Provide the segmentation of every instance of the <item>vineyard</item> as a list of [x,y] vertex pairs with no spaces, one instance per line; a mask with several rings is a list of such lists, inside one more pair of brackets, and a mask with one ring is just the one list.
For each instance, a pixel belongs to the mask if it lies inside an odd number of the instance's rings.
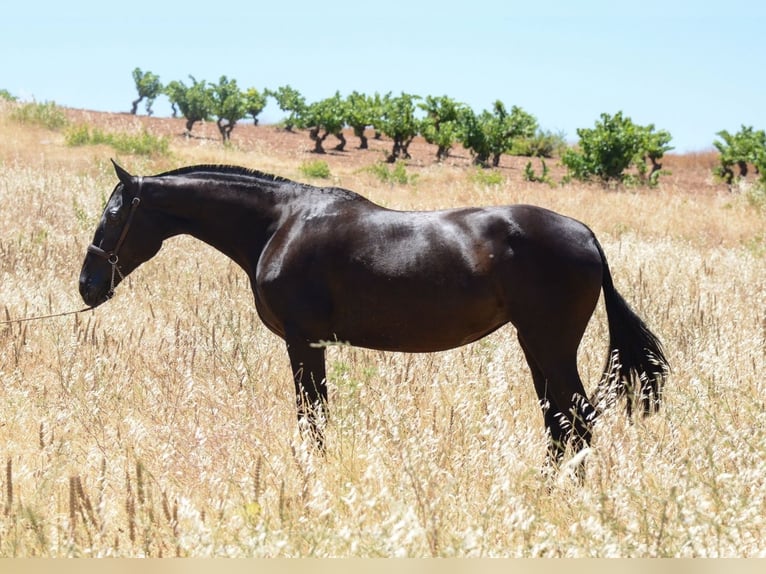
[[[483,168],[472,149],[455,142],[444,157],[420,130],[407,145],[408,156],[389,162],[395,139],[370,129],[367,149],[359,149],[353,126],[343,124],[346,149],[317,153],[310,126],[237,124],[224,146],[216,119],[198,122],[188,131],[186,119],[68,109],[0,99],[0,475],[0,556],[473,557],[766,557],[766,261],[766,215],[758,129],[720,136],[715,151],[684,155],[662,152],[660,175],[651,182],[652,158],[628,167],[616,181],[591,168],[602,161],[582,145],[577,165],[587,177],[574,177],[561,148],[548,156],[503,154]],[[584,220],[602,241],[618,289],[663,341],[672,368],[661,412],[650,418],[626,421],[621,403],[598,419],[583,485],[572,479],[570,463],[553,479],[541,474],[546,438],[531,377],[511,326],[474,344],[436,354],[395,354],[339,346],[328,349],[329,418],[326,453],[318,455],[296,429],[292,384],[284,344],[259,322],[246,274],[223,255],[185,236],[169,240],[158,255],[120,285],[113,300],[92,311],[38,321],[13,320],[83,308],[76,279],[105,202],[117,182],[109,158],[113,157],[133,173],[148,175],[191,164],[236,164],[316,185],[339,185],[395,209],[439,209],[457,206],[532,203]],[[594,390],[602,371],[608,339],[603,303],[599,303],[577,357],[587,392]],[[595,123],[591,135],[601,137],[610,125],[631,126],[615,113]]]
[[[471,157],[471,164],[484,168],[499,167],[502,156],[539,158],[539,165],[526,161],[522,177],[529,182],[556,184],[546,160],[556,156],[566,171],[557,182],[564,184],[574,180],[585,182],[598,181],[605,187],[656,186],[660,177],[670,173],[662,164],[665,154],[672,150],[670,133],[652,125],[640,126],[620,111],[614,114],[602,113],[592,128],[577,128],[577,145],[568,144],[563,133],[556,134],[540,129],[537,118],[515,105],[509,111],[502,101],[496,100],[491,111],[478,112],[447,96],[420,96],[408,93],[367,95],[356,91],[344,97],[338,92],[330,97],[310,103],[295,89],[288,85],[260,91],[254,87],[241,91],[235,80],[222,75],[217,84],[189,77],[191,85],[175,80],[164,86],[157,75],[137,68],[132,72],[138,97],[133,101],[130,114],[136,117],[139,104],[144,101],[147,116],[151,116],[154,101],[163,95],[170,101],[174,118],[180,114],[185,122],[185,137],[196,137],[206,123],[214,121],[224,145],[231,145],[233,130],[249,116],[255,126],[270,97],[286,115],[277,126],[290,134],[306,132],[313,143],[312,152],[320,157],[326,154],[325,143],[330,135],[337,141],[332,151],[345,152],[351,135],[358,141],[357,150],[370,150],[370,141],[390,140],[389,150],[382,155],[386,163],[413,159],[409,149],[417,137],[435,147],[435,162],[448,161],[460,149]],[[718,164],[712,168],[713,175],[732,189],[741,182],[749,185],[748,171],[755,172],[753,191],[761,201],[766,194],[766,131],[743,125],[735,135],[721,129],[711,143],[718,151]],[[146,130],[141,137],[105,133],[81,123],[68,128],[66,138],[70,146],[107,143],[118,151],[147,155],[167,152],[167,139],[153,137]],[[61,129],[66,121],[54,102],[38,103],[23,104],[13,115],[21,123],[37,123],[53,129]],[[324,161],[314,160],[315,173],[329,173]],[[17,99],[6,90],[0,90],[0,99],[13,102]]]

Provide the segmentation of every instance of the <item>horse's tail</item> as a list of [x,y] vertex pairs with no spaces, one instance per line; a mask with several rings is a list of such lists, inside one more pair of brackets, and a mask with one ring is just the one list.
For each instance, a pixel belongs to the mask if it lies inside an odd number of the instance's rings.
[[640,401],[643,414],[647,415],[660,409],[664,384],[670,369],[661,343],[657,337],[631,308],[614,286],[606,257],[600,243],[593,237],[602,261],[603,274],[602,283],[610,337],[609,352],[603,376],[595,393],[595,406],[599,410],[612,405],[620,396],[627,395],[627,416],[631,417],[635,405]]

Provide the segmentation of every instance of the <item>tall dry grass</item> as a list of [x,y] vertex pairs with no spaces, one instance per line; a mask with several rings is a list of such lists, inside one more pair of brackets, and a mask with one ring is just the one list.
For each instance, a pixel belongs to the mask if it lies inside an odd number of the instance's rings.
[[[296,430],[292,388],[284,344],[259,324],[245,274],[219,253],[186,237],[169,241],[158,256],[135,272],[110,302],[95,311],[43,321],[0,325],[0,556],[682,556],[766,556],[766,270],[764,216],[740,197],[721,192],[700,194],[668,184],[655,191],[613,192],[581,186],[552,189],[510,178],[497,187],[478,184],[464,168],[423,165],[415,187],[383,185],[367,172],[332,164],[334,181],[392,207],[413,208],[516,202],[540,203],[591,224],[604,245],[619,289],[664,341],[673,369],[661,413],[630,425],[619,407],[599,419],[582,487],[564,472],[551,482],[540,475],[546,440],[529,373],[510,326],[469,347],[431,355],[390,354],[343,347],[328,349],[331,414],[324,457],[312,452]],[[0,271],[0,320],[80,308],[77,281],[81,261],[103,204],[115,182],[105,149],[66,149],[56,133],[22,132],[2,113],[0,123]],[[225,150],[199,142],[175,142],[170,159],[125,159],[130,170],[146,174],[175,165],[208,161],[246,164],[299,179],[299,161],[262,150]],[[603,307],[599,306],[580,349],[580,369],[589,391],[595,387],[605,360],[607,336]]]

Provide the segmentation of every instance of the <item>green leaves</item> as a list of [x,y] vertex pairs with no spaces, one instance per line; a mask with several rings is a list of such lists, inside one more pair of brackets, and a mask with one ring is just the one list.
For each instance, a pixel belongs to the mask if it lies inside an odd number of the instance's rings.
[[[411,158],[408,148],[418,134],[437,148],[436,159],[442,162],[448,155],[457,141],[470,151],[474,164],[483,167],[498,166],[503,154],[550,158],[561,153],[561,162],[569,170],[566,179],[596,180],[605,185],[618,185],[635,182],[655,186],[662,172],[662,158],[671,148],[669,131],[655,129],[654,125],[639,126],[620,111],[613,115],[603,113],[593,128],[578,128],[579,143],[575,149],[567,149],[563,135],[541,130],[536,117],[517,106],[508,107],[500,100],[479,113],[447,96],[420,96],[403,92],[396,96],[375,94],[371,96],[355,91],[343,98],[337,90],[334,95],[308,104],[299,91],[289,85],[261,91],[253,88],[241,92],[235,80],[221,76],[217,84],[198,81],[191,75],[191,86],[175,80],[163,88],[157,75],[136,68],[133,73],[140,99],[134,102],[134,111],[141,98],[147,98],[147,112],[158,94],[164,92],[170,100],[174,117],[178,111],[186,118],[186,130],[189,135],[195,122],[215,118],[224,143],[228,142],[238,121],[250,115],[256,125],[259,115],[266,107],[268,98],[273,98],[280,109],[288,115],[281,124],[289,131],[296,127],[308,130],[316,153],[325,153],[324,142],[329,135],[335,135],[340,142],[334,149],[343,151],[346,142],[343,130],[349,126],[360,140],[359,149],[366,149],[369,145],[364,131],[372,126],[378,139],[382,133],[394,142],[386,159],[389,163]],[[735,179],[732,166],[738,165],[743,178],[750,164],[766,179],[766,134],[743,126],[740,133],[732,135],[725,131],[717,133],[722,140],[714,143],[721,153],[721,164],[716,170],[717,175],[730,183]],[[550,181],[547,165],[542,164],[543,175],[536,174],[530,162],[523,174],[527,181]]]
[[754,166],[756,173],[759,173],[762,185],[766,185],[766,132],[759,130],[755,131],[752,126],[746,126],[742,125],[740,131],[733,135],[725,130],[719,131],[716,135],[724,141],[716,140],[712,143],[720,153],[719,160],[720,164],[714,170],[714,174],[723,180],[730,186],[736,181],[732,167],[737,164],[739,170],[738,179],[745,178],[748,172],[748,165]]
[[403,92],[398,96],[392,98],[389,92],[381,100],[381,114],[378,126],[382,133],[393,140],[392,150],[387,159],[387,163],[393,163],[398,159],[407,159],[411,157],[408,150],[409,145],[419,132],[420,127],[415,115],[416,107],[415,103],[421,97]]
[[276,90],[266,90],[266,95],[274,98],[279,108],[284,112],[289,112],[288,116],[284,121],[284,126],[287,131],[291,131],[300,116],[306,109],[305,98],[296,90],[289,85],[285,85],[277,88]]
[[309,129],[310,137],[315,143],[314,153],[325,153],[323,142],[330,134],[335,135],[341,141],[335,149],[342,150],[345,146],[345,139],[342,134],[342,130],[346,122],[346,103],[337,90],[333,96],[311,104],[302,112],[297,121],[297,126],[302,128]]
[[345,107],[347,125],[353,129],[354,133],[360,140],[359,149],[368,149],[368,141],[365,135],[365,129],[376,124],[380,114],[380,110],[379,106],[380,96],[377,94],[373,97],[354,91],[346,98]]
[[165,92],[169,99],[174,110],[175,116],[176,105],[183,116],[187,120],[186,124],[187,136],[191,133],[194,123],[209,120],[213,113],[214,104],[212,94],[206,81],[197,81],[193,76],[189,75],[192,85],[187,87],[182,81],[172,81],[165,87]]
[[7,89],[0,89],[0,100],[9,101],[9,102],[13,102],[17,101],[17,97],[12,95]]
[[247,113],[247,103],[244,95],[237,86],[236,80],[230,80],[225,76],[221,76],[218,84],[209,84],[212,103],[211,113],[217,117],[217,124],[224,143],[230,141],[230,135],[237,121],[245,117]]
[[239,89],[236,80],[221,76],[217,84],[197,80],[189,74],[192,84],[188,86],[180,81],[172,81],[163,89],[171,103],[174,118],[179,110],[187,121],[186,125],[187,135],[191,133],[194,123],[215,117],[218,128],[224,143],[229,142],[231,133],[238,121],[250,115],[257,125],[257,117],[265,107],[267,102],[267,92],[262,93],[253,87],[243,92]]
[[[620,111],[613,116],[603,113],[593,129],[583,128],[577,130],[579,138],[579,149],[568,149],[562,156],[562,163],[568,168],[570,177],[584,181],[597,178],[603,185],[627,183],[635,177],[625,172],[630,168],[636,167],[639,181],[652,185],[656,183],[661,165],[658,160],[662,158],[665,152],[674,149],[668,145],[671,135],[665,130],[655,131],[654,125],[642,126],[635,124]],[[651,164],[651,172],[647,174],[647,159]]]
[[248,88],[243,95],[245,102],[246,115],[252,117],[254,124],[258,125],[258,117],[267,104],[267,91],[260,92],[255,88]]
[[457,140],[460,129],[460,112],[465,106],[446,96],[437,97],[427,96],[424,101],[417,106],[426,112],[426,117],[421,121],[420,131],[426,141],[437,146],[436,160],[441,162],[448,157],[450,149]]
[[486,110],[477,115],[472,110],[465,108],[460,111],[460,122],[461,128],[458,134],[458,138],[464,146],[472,152],[475,164],[487,168],[490,164],[496,168],[499,164],[501,155],[512,150],[517,141],[533,137],[538,128],[537,119],[518,106],[513,106],[509,114],[502,101],[497,100],[494,104],[491,112]]
[[163,87],[160,81],[159,76],[148,71],[144,72],[138,67],[134,69],[132,74],[139,97],[132,102],[131,114],[136,115],[138,105],[142,100],[146,99],[146,111],[148,115],[152,115],[152,106],[156,98],[162,93]]

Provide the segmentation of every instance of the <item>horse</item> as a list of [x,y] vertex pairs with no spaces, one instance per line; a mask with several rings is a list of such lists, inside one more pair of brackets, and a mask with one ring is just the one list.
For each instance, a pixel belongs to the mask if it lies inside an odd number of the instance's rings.
[[[86,305],[94,308],[111,299],[122,279],[159,252],[165,239],[186,233],[216,248],[239,265],[250,279],[256,310],[262,322],[285,342],[293,376],[299,422],[323,449],[327,407],[325,344],[335,341],[377,350],[415,353],[443,351],[477,341],[510,322],[515,328],[542,409],[548,444],[546,463],[558,469],[568,446],[575,454],[590,444],[595,417],[624,395],[628,419],[636,408],[646,415],[659,410],[669,366],[661,343],[615,288],[604,251],[592,230],[582,222],[535,205],[515,205],[424,211],[401,211],[385,208],[352,191],[336,187],[317,187],[238,166],[194,165],[151,176],[133,176],[112,160],[118,181],[106,205],[84,259],[78,289]],[[577,368],[577,350],[602,291],[608,320],[609,352],[593,403],[588,399]]]

